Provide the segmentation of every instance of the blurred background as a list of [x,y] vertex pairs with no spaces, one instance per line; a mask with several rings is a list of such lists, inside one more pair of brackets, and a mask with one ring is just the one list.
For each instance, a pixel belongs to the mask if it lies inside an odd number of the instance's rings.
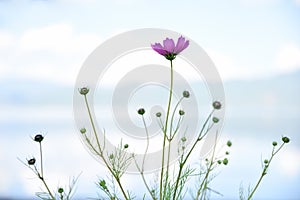
[[[224,196],[212,194],[212,199],[238,199],[240,184],[247,188],[257,180],[261,171],[261,161],[269,156],[272,148],[272,141],[281,142],[281,137],[287,134],[292,140],[275,158],[266,177],[255,195],[255,199],[300,199],[300,136],[299,132],[300,108],[300,0],[253,0],[203,1],[113,0],[109,1],[81,0],[0,0],[0,179],[0,198],[11,198],[15,199],[34,198],[35,192],[40,191],[43,186],[30,170],[17,159],[25,160],[38,155],[38,145],[30,139],[38,132],[45,134],[44,152],[46,178],[52,188],[67,185],[70,177],[81,174],[77,185],[76,198],[96,198],[99,192],[95,184],[97,177],[105,177],[107,173],[102,165],[92,158],[80,141],[73,118],[72,102],[75,80],[82,64],[89,54],[104,41],[119,33],[139,28],[160,28],[173,30],[182,33],[202,46],[215,63],[224,83],[226,99],[226,116],[222,134],[222,141],[229,139],[233,142],[229,163],[221,172],[212,183],[212,187]],[[126,185],[135,192],[139,189],[135,184],[135,178],[130,177]]]

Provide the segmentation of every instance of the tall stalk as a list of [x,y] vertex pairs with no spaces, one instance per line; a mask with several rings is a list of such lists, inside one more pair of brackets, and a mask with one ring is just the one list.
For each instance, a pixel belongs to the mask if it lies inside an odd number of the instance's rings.
[[[168,123],[170,111],[171,104],[173,91],[173,64],[171,59],[170,61],[171,66],[170,79],[170,87],[169,96],[167,112],[166,117],[165,125],[163,131],[164,136],[163,143],[163,147],[161,168],[160,181],[160,200],[164,199],[163,198],[163,194],[162,191],[164,175],[164,166],[165,152],[165,148],[167,137]],[[168,177],[169,163],[167,163],[167,168],[166,177]],[[166,184],[168,183],[165,183],[164,190],[164,194],[165,192]]]

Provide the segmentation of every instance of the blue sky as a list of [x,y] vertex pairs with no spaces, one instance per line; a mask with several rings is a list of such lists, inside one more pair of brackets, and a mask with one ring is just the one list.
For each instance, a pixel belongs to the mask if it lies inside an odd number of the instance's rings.
[[[39,182],[16,158],[28,158],[37,150],[29,138],[40,130],[46,132],[49,146],[44,148],[48,158],[47,169],[50,183],[55,186],[59,183],[66,184],[69,176],[76,175],[83,171],[81,182],[78,186],[78,194],[96,195],[94,183],[96,176],[102,173],[103,169],[98,170],[99,165],[84,148],[75,132],[72,109],[73,86],[81,66],[88,55],[102,42],[119,33],[139,28],[160,28],[174,30],[192,39],[204,48],[215,63],[220,75],[225,82],[240,80],[244,81],[267,80],[277,76],[297,73],[300,69],[300,0],[273,0],[183,1],[175,0],[171,1],[121,0],[102,1],[90,0],[31,0],[1,0],[0,5],[0,83],[4,86],[0,95],[0,124],[0,196],[29,196],[39,189]],[[284,196],[289,192],[292,199],[298,195],[295,185],[300,175],[300,149],[292,143],[290,148],[282,152],[281,161],[274,162],[273,179],[268,179],[266,185],[285,178],[285,192],[279,193],[280,184],[274,184],[276,195]],[[231,138],[237,142],[236,149],[239,153],[232,155],[233,168],[236,172],[242,167],[253,170],[243,183],[254,182],[260,169],[260,154],[266,155],[269,149],[265,142],[281,137],[284,127],[272,135],[267,135],[258,144],[259,148],[252,150],[257,159],[251,156],[252,166],[237,165],[242,161],[246,161],[243,155],[248,152],[247,147],[251,148],[251,141],[256,142],[255,137],[231,135],[232,130],[225,127],[224,139]],[[275,112],[274,116],[281,116],[281,113],[287,113],[293,122],[299,119],[299,106],[290,111],[288,104],[276,104],[271,92],[257,98],[265,100],[261,106]],[[224,194],[228,197],[237,197],[242,172],[233,177],[235,189],[226,188]],[[228,124],[242,132],[242,128],[230,121],[231,116],[237,114],[229,95]],[[269,185],[268,189],[262,189],[259,197],[268,197],[273,188]],[[266,124],[274,122],[262,113],[258,116],[252,113],[255,118],[266,120]],[[228,172],[221,176],[216,187],[224,184],[222,177],[226,179],[234,174]],[[49,160],[57,160],[66,163],[61,168]],[[38,96],[47,90],[52,98]],[[298,127],[287,120],[286,126],[294,127],[294,132]],[[78,159],[82,161],[74,167],[73,161]],[[284,107],[279,112],[274,108],[279,105]],[[300,82],[293,79],[291,83],[296,85]],[[128,184],[135,185],[130,178]],[[16,145],[10,148],[13,141]],[[253,127],[261,127],[253,123]],[[261,88],[260,84],[253,87]],[[64,149],[63,153],[58,149]]]

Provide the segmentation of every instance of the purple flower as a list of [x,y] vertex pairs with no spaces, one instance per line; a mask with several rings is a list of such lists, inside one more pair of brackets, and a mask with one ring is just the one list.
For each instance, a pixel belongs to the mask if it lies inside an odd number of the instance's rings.
[[163,46],[159,43],[152,44],[151,46],[153,50],[162,55],[165,56],[166,59],[171,60],[175,59],[176,55],[177,55],[181,52],[186,48],[187,48],[189,44],[189,40],[185,40],[185,38],[181,36],[178,39],[176,46],[173,40],[173,39],[166,38],[163,42]]

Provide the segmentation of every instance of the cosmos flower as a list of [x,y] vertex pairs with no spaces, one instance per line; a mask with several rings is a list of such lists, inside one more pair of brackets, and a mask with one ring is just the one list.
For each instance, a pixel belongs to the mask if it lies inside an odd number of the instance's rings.
[[178,39],[176,46],[173,39],[166,38],[163,42],[163,47],[160,43],[156,43],[151,45],[152,49],[161,55],[163,55],[166,59],[170,60],[174,60],[178,54],[188,47],[189,43],[189,40],[185,40],[185,38],[181,36]]

